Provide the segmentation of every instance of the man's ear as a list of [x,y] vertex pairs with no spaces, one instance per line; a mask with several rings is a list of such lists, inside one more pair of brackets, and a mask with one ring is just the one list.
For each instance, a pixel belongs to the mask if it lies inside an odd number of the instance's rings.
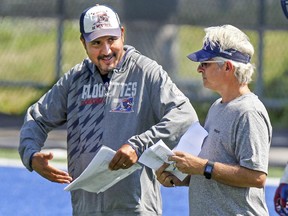
[[228,71],[229,71],[233,70],[234,66],[233,65],[230,61],[226,61],[226,66],[225,70]]
[[121,37],[124,44],[125,38],[125,30],[123,26],[121,26]]
[[80,40],[82,44],[83,45],[85,50],[86,50],[86,46],[85,39],[81,36],[80,35]]

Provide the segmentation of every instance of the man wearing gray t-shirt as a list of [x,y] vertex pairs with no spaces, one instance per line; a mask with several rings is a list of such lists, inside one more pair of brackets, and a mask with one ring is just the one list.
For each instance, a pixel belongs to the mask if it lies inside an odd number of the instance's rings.
[[268,170],[269,151],[272,134],[272,129],[269,117],[265,107],[255,94],[251,92],[248,86],[255,67],[250,63],[254,50],[246,34],[234,26],[228,25],[205,28],[204,44],[202,49],[189,55],[189,59],[196,62],[200,62],[197,71],[202,74],[204,86],[220,94],[220,98],[213,103],[209,110],[204,127],[209,133],[203,143],[201,151],[198,157],[182,152],[175,152],[175,156],[171,156],[169,160],[174,161],[175,165],[179,170],[189,175],[182,182],[170,173],[165,171],[166,163],[157,171],[157,178],[166,187],[189,185],[189,203],[190,215],[224,216],[241,215],[257,215],[262,216],[269,215],[265,201],[264,187]]

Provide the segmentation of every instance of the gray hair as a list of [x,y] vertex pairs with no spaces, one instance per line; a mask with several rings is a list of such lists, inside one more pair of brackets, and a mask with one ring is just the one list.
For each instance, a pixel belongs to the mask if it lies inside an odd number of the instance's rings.
[[[246,34],[237,28],[231,25],[224,25],[222,26],[218,26],[205,28],[205,32],[206,34],[203,40],[203,43],[208,42],[213,46],[217,44],[224,50],[230,49],[234,49],[242,53],[247,54],[252,58],[254,52],[254,48]],[[245,64],[245,63],[236,62],[229,59],[217,57],[217,59],[221,59],[225,61],[230,61],[235,68],[234,74],[240,84],[247,84],[251,82],[255,67],[253,64],[249,63]]]

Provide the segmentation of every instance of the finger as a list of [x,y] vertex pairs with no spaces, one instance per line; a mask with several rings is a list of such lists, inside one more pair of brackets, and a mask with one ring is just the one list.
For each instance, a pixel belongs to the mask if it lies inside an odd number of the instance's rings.
[[174,178],[178,179],[175,176],[169,172],[163,171],[165,172],[160,173],[162,174],[157,175],[157,179],[162,185],[166,187],[170,187],[175,186],[175,183]]
[[121,157],[119,153],[117,151],[116,153],[112,159],[109,164],[109,169],[114,170],[116,170],[120,168],[120,166],[118,165],[120,161]]
[[[132,155],[131,158],[129,154],[135,154],[135,150],[132,151],[134,152],[130,152],[128,153],[123,151],[126,150],[127,150],[127,147],[125,147],[124,150],[123,149],[119,149],[116,153],[115,155],[109,164],[109,167],[111,170],[126,169],[130,168],[137,160],[137,155]],[[130,146],[129,147],[130,149]]]
[[155,176],[160,176],[165,170],[169,165],[168,163],[164,163],[158,170],[156,170],[155,174],[157,175]]
[[181,157],[174,155],[168,157],[168,161],[172,161],[177,162],[181,160]]
[[109,169],[114,170],[123,169],[127,169],[131,167],[132,165],[132,163],[130,162],[126,162],[126,160],[121,158],[121,159],[116,162],[115,161],[111,161],[109,164]]
[[276,211],[277,206],[279,206],[279,200],[280,200],[278,196],[276,197],[275,195],[274,200],[274,206]]
[[68,183],[68,184],[72,182],[72,178],[68,175],[64,175],[53,173],[52,174],[52,180],[53,182],[62,183]]
[[185,153],[181,151],[174,151],[174,155],[180,157],[186,156],[185,155]]
[[170,183],[174,188],[175,186],[175,184],[172,178],[170,181]]
[[162,172],[158,172],[156,176],[158,181],[162,183],[163,183],[169,174],[169,172],[164,171]]
[[38,171],[37,171],[40,175],[53,182],[65,183],[69,183],[73,180],[72,179],[67,172],[63,171],[52,166],[49,165],[45,167],[42,170]]
[[71,178],[67,172],[56,168],[52,166],[49,166],[52,173],[56,175],[63,176],[65,176]]
[[62,175],[51,173],[50,172],[49,178],[46,178],[52,182],[62,183],[66,183],[68,184],[72,182],[72,178],[70,176]]
[[54,156],[52,152],[48,152],[50,153],[44,153],[43,158],[47,159],[48,160],[52,160]]
[[127,169],[131,167],[133,165],[129,162],[123,162],[121,165],[122,170],[123,169]]
[[167,187],[175,187],[174,178],[173,180],[173,175],[169,175],[165,178],[164,183],[163,185]]

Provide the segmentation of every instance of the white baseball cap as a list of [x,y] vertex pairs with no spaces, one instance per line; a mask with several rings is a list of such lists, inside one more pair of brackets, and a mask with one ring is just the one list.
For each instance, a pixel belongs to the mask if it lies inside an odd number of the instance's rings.
[[121,35],[121,26],[119,18],[116,12],[115,12],[110,8],[106,6],[97,4],[97,5],[89,8],[83,11],[80,17],[80,31],[83,35],[85,40],[88,42],[90,42],[100,37],[105,36],[115,36],[120,37]]

